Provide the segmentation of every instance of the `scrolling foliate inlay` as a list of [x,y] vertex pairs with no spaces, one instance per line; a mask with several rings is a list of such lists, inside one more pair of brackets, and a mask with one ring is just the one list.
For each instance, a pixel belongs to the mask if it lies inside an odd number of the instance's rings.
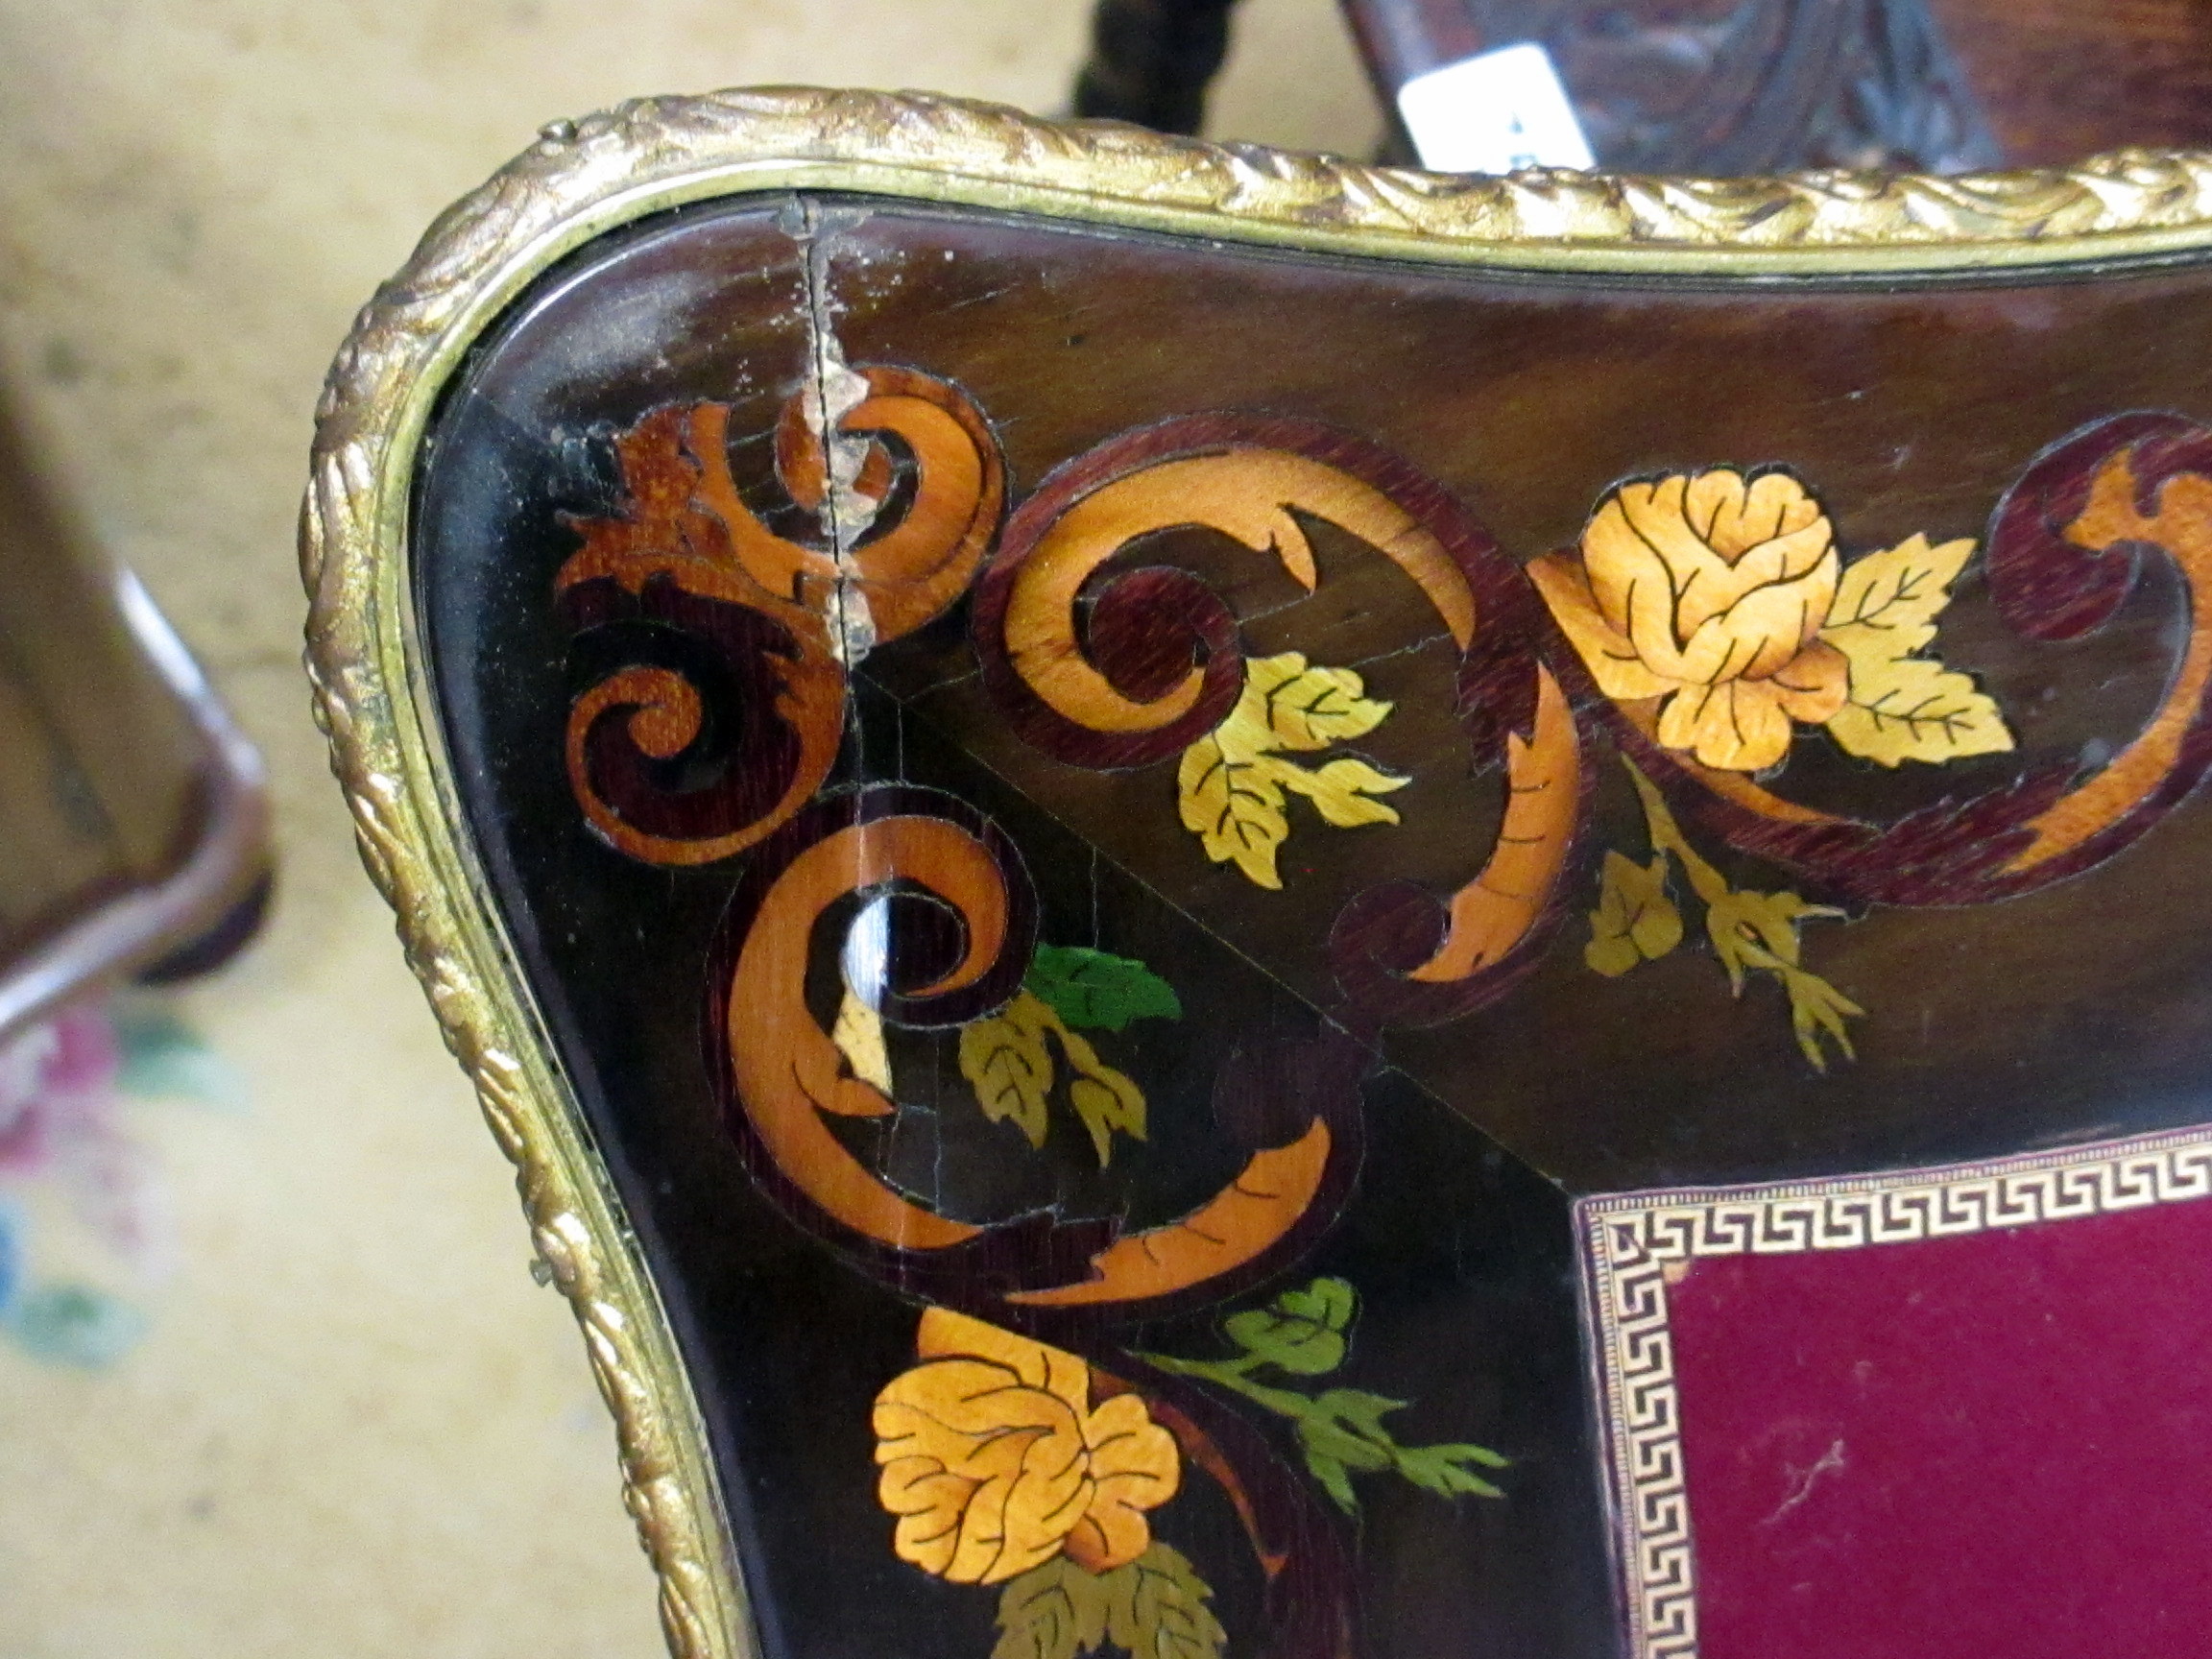
[[[1439,1496],[1512,1501],[1506,1463],[1479,1445],[1400,1446],[1382,1419],[1404,1404],[1377,1393],[1289,1386],[1334,1368],[1355,1289],[1332,1280],[1227,1320],[1239,1359],[1159,1356],[1134,1345],[1147,1321],[1231,1297],[1302,1264],[1345,1211],[1364,1139],[1360,1078],[1386,1031],[1452,1021],[1509,998],[1583,900],[1599,756],[1618,756],[1644,807],[1652,861],[1606,854],[1584,959],[1610,978],[1683,945],[1675,872],[1701,906],[1707,943],[1739,997],[1758,975],[1777,984],[1808,1067],[1853,1055],[1858,1001],[1807,964],[1802,926],[1885,908],[1985,904],[2087,871],[2140,837],[2212,768],[2212,429],[2157,413],[2095,421],[2038,455],[1994,507],[1984,541],[1911,539],[1848,558],[1829,505],[1786,466],[1708,469],[1605,486],[1575,547],[1510,554],[1443,485],[1366,438],[1309,420],[1219,412],[1176,416],[1108,439],[1052,470],[999,523],[987,421],[961,394],[904,370],[861,369],[962,434],[955,506],[944,509],[930,448],[909,437],[903,463],[872,451],[875,494],[905,503],[852,554],[769,539],[726,480],[727,411],[656,408],[613,440],[626,493],[616,517],[571,522],[583,544],[554,585],[584,640],[612,614],[572,603],[585,581],[612,581],[702,648],[697,679],[618,665],[575,702],[570,773],[585,819],[630,857],[675,864],[749,849],[714,957],[712,1064],[733,1134],[760,1188],[791,1219],[887,1288],[925,1300],[916,1369],[886,1386],[876,1408],[882,1497],[905,1561],[958,1583],[1005,1587],[1000,1625],[1022,1629],[1041,1596],[1113,1610],[1155,1557],[1145,1517],[1200,1469],[1234,1502],[1271,1582],[1269,1652],[1323,1659],[1351,1628],[1358,1541],[1327,1508],[1357,1514],[1353,1474],[1393,1470]],[[1313,944],[1337,988],[1301,1062],[1305,1097],[1241,1143],[1242,1167],[1188,1214],[1150,1228],[1048,1208],[998,1219],[957,1214],[902,1185],[831,1125],[932,1111],[943,1063],[893,1063],[886,1034],[958,1033],[959,1070],[985,1111],[1044,1145],[1064,1070],[1067,1104],[1108,1166],[1116,1134],[1144,1139],[1150,1077],[1109,1066],[1060,1012],[1073,974],[1093,976],[1078,1021],[1188,1016],[1174,989],[1134,961],[1038,946],[1039,900],[1020,848],[975,805],[902,782],[823,783],[847,734],[841,694],[799,695],[795,663],[840,682],[857,666],[792,620],[833,614],[842,590],[912,628],[950,608],[972,574],[969,644],[997,715],[1059,766],[1157,779],[1149,798],[1273,903],[1290,793],[1341,830],[1389,835],[1402,818],[1378,798],[1407,783],[1356,753],[1390,713],[1353,670],[1247,653],[1238,612],[1160,531],[1213,530],[1313,595],[1325,587],[1306,525],[1344,530],[1405,583],[1415,632],[1451,644],[1465,757],[1430,760],[1490,779],[1504,800],[1497,830],[1448,892],[1396,880],[1357,891]],[[2075,640],[2109,621],[2146,554],[2169,560],[2187,590],[2190,623],[2158,708],[2103,765],[2033,768],[1885,821],[1811,807],[1787,792],[1798,746],[1825,742],[1885,773],[2011,752],[2004,710],[1937,650],[1953,586],[1974,565],[2007,625],[2032,641]],[[1173,1557],[1190,1650],[1214,1651],[1204,1562]],[[578,728],[613,722],[642,759],[621,774],[573,764]],[[1790,881],[1770,891],[1730,883],[1684,826]],[[1233,1095],[1250,1064],[1244,1032],[1218,1030],[1214,1098]],[[1293,1423],[1308,1481],[1258,1432],[1271,1416]],[[1130,1612],[1117,1644],[1146,1652],[1169,1639]],[[700,826],[689,842],[630,832],[646,822]],[[717,721],[702,684],[745,687]],[[757,781],[736,821],[715,806]],[[1347,748],[1308,770],[1285,757]],[[809,989],[835,963],[834,1002]]]
[[[2058,172],[1935,180],[1828,173],[1789,180],[1688,180],[1545,174],[1458,180],[1079,125],[927,97],[780,89],[649,102],[547,128],[540,142],[443,218],[361,316],[324,395],[300,541],[316,703],[371,870],[518,1179],[540,1252],[575,1307],[620,1432],[624,1476],[678,1654],[733,1656],[751,1644],[703,1431],[666,1319],[479,885],[417,684],[421,646],[408,613],[407,504],[423,426],[449,376],[497,310],[567,251],[655,209],[748,189],[834,187],[1267,243],[1508,266],[1635,270],[1925,270],[2154,252],[2200,242],[2212,221],[2212,157],[2127,152]],[[1373,546],[1416,584],[1460,650],[1466,741],[1510,802],[1496,846],[1455,891],[1361,894],[1328,939],[1344,1024],[1268,1054],[1273,1111],[1224,1111],[1253,1143],[1238,1180],[1183,1219],[1156,1230],[983,1224],[939,1214],[818,1148],[822,1114],[896,1112],[898,1066],[869,1062],[865,1036],[798,997],[806,1081],[748,1089],[725,1053],[733,1124],[765,1188],[870,1273],[912,1269],[912,1286],[997,1283],[996,1302],[953,1312],[1033,1344],[1012,1365],[1049,1365],[1141,1309],[1226,1297],[1294,1265],[1327,1223],[1358,1155],[1363,1036],[1495,1001],[1566,917],[1599,902],[1580,814],[1600,748],[1615,746],[1690,830],[1764,860],[1836,906],[1973,902],[2080,872],[2116,852],[2182,797],[2203,768],[2205,438],[2165,416],[2102,422],[2044,456],[2000,506],[1979,557],[2008,618],[2033,638],[2076,637],[2108,617],[2138,547],[2159,547],[2188,578],[2194,627],[2165,709],[2086,782],[2032,775],[1988,798],[1876,826],[1791,805],[1770,777],[1707,765],[1605,693],[1520,564],[1544,548],[1499,550],[1444,491],[1354,435],[1191,415],[1156,452],[1136,433],[1084,458],[1102,480],[1236,449],[1219,481],[1233,501],[1274,467],[1389,531]],[[1044,990],[1018,855],[982,815],[934,791],[817,793],[832,702],[844,697],[866,548],[801,540],[771,549],[714,499],[711,442],[696,407],[652,437],[701,542],[603,533],[564,601],[729,625],[707,644],[773,685],[774,721],[731,733],[671,676],[633,680],[574,719],[569,758],[581,813],[633,856],[737,857],[746,871],[728,965],[833,900],[820,846],[850,849],[873,884],[965,921],[964,937],[877,991],[877,1023],[937,1020],[964,1031],[1032,996],[1142,1094],[1142,1071]],[[1132,572],[1071,631],[1057,605],[1048,539],[1094,493],[1076,471],[1015,503],[994,499],[988,429],[927,393],[903,404],[966,484],[866,611],[870,628],[1008,582],[1021,523],[1036,571],[977,644],[1009,723],[1062,763],[1160,767],[1162,813],[1178,811],[1172,764],[1229,722],[1251,665],[1189,571]],[[1411,1456],[1443,1488],[1511,1487],[1468,1447],[1398,1447],[1374,1402],[1322,1414],[1252,1400],[1327,1351],[1332,1292],[1264,1316],[1313,1338],[1278,1343],[1233,1384],[1128,1353],[1050,1396],[1088,1425],[1127,1394],[1190,1407],[1167,1427],[1182,1466],[1226,1486],[1283,1599],[1270,1609],[1292,1652],[1338,1635],[1350,1575],[1334,1481]],[[1126,1631],[1140,1602],[1210,1640],[1204,1569],[1156,1542],[1100,1575],[1088,1611]],[[668,817],[624,815],[696,741],[781,744],[773,774]],[[1099,1533],[1031,1571],[1121,1560],[1132,1503],[1085,1503]],[[788,508],[805,510],[804,445],[829,429],[821,397],[795,416]],[[1250,1413],[1297,1423],[1309,1467],[1284,1467]],[[1100,1160],[1132,1130],[1129,1103],[1102,1080]],[[790,960],[767,950],[750,968],[768,996],[793,998]],[[1033,1022],[1057,1077],[1091,1075],[1060,1034]],[[925,1361],[1002,1362],[967,1339],[926,1345]],[[1800,964],[1754,921],[1740,958]],[[1652,814],[1653,862],[1693,866]],[[1368,822],[1297,835],[1395,833],[1379,812]],[[1330,512],[1293,491],[1262,509]],[[904,370],[862,370],[873,397]],[[1622,925],[1640,951],[1668,928]],[[992,1273],[932,1272],[956,1254]],[[1111,697],[1072,696],[1088,668]]]

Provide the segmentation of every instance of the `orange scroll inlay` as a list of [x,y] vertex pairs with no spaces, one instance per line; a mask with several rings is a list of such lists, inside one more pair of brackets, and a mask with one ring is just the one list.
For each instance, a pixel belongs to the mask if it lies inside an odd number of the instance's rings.
[[798,855],[772,887],[741,948],[726,1007],[729,1050],[741,1107],[778,1168],[830,1216],[871,1238],[895,1247],[936,1250],[975,1237],[981,1229],[925,1209],[900,1194],[846,1150],[823,1124],[821,1113],[878,1118],[895,1110],[882,1092],[847,1071],[842,1054],[805,1005],[805,987],[813,926],[836,900],[898,877],[911,878],[955,905],[967,926],[967,950],[959,965],[921,995],[943,994],[972,983],[991,966],[1005,944],[1007,914],[1004,883],[987,849],[959,826],[921,815],[884,818],[836,831]]

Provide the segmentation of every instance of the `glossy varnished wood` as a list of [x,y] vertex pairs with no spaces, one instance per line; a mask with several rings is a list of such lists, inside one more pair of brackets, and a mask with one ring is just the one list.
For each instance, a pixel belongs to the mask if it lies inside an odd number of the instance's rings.
[[[2192,358],[2212,328],[2202,279],[2189,273],[1918,291],[1636,292],[1305,268],[1268,259],[1207,257],[1206,279],[1184,281],[1175,339],[1165,342],[1139,275],[1202,256],[1037,231],[920,224],[890,213],[853,228],[848,349],[863,358],[910,355],[970,387],[986,408],[1022,410],[1003,434],[1016,477],[1024,479],[1153,410],[1211,406],[1296,409],[1381,438],[1456,490],[1508,547],[1527,556],[1572,542],[1599,493],[1619,479],[1708,461],[1786,462],[1819,488],[1851,547],[1885,547],[1914,534],[1978,537],[2002,488],[2040,448],[2117,404],[2205,410]],[[1418,1074],[1560,1178],[1599,1185],[1845,1166],[1907,1137],[1917,1153],[1961,1155],[2005,1147],[2028,1121],[2063,1135],[2094,1099],[2115,1124],[2170,1121],[2212,1027],[2176,1046],[2176,1008],[2141,990],[2192,983],[2193,934],[2176,928],[2148,959],[2144,940],[2096,924],[2111,894],[2080,882],[1993,912],[1878,917],[1827,942],[1862,984],[1908,972],[1891,938],[1910,932],[1909,958],[1945,965],[1870,1004],[1901,1040],[1849,1071],[1813,1081],[1743,1039],[1766,1017],[1756,1004],[1717,1003],[1687,1030],[1667,1013],[1687,994],[1687,967],[1665,967],[1615,1009],[1594,1007],[1587,974],[1568,951],[1528,999],[1466,1026],[1400,1040]],[[912,701],[913,708],[957,730],[1025,789],[1079,817],[1202,922],[1230,926],[1310,996],[1323,971],[1306,947],[1352,884],[1386,874],[1442,882],[1456,851],[1444,824],[1485,837],[1498,806],[1473,781],[1426,775],[1397,799],[1405,817],[1438,827],[1382,845],[1320,844],[1312,885],[1263,912],[1133,808],[1152,783],[1139,776],[1065,776],[1000,736],[966,681]],[[2126,624],[2100,639],[2046,652],[2008,639],[1992,616],[1962,600],[1959,655],[2003,688],[2029,754],[2065,755],[2122,740],[2160,691],[2168,660],[2156,641],[2175,600],[2139,593]],[[1342,547],[1348,596],[1278,611],[1296,591],[1277,577],[1243,601],[1257,650],[1296,643],[1318,661],[1366,662],[1431,631],[1382,601],[1388,576]],[[1809,753],[1807,798],[1894,813],[2006,771],[2013,757],[1891,776]],[[1418,651],[1376,663],[1370,681],[1407,713],[1376,752],[1408,768],[1445,747],[1446,667]],[[2195,854],[2180,825],[2161,838],[2162,874],[2113,872],[2128,891],[2180,883]],[[1071,264],[1046,282],[1018,280],[1053,247],[1070,248]],[[2119,1051],[2141,1082],[2114,1091],[2109,1057]],[[2042,1081],[2031,1099],[2011,1094],[2015,1065]],[[2032,983],[2043,1012],[2002,1013]],[[2082,1028],[2051,1025],[2052,1006],[2080,1012]],[[1610,784],[1614,812],[1634,811],[1624,784]],[[912,256],[906,237],[956,254]]]
[[[1647,859],[1656,831],[1621,755],[1651,757],[1575,666],[1521,570],[1572,550],[1625,481],[1782,468],[1829,517],[1844,554],[1986,537],[1997,504],[2051,445],[2115,414],[2163,411],[2143,445],[2211,416],[2212,275],[2193,264],[1938,278],[1642,281],[1395,268],[825,195],[687,208],[594,244],[539,283],[476,349],[427,438],[411,559],[436,699],[468,830],[576,1094],[656,1270],[699,1390],[769,1653],[989,1650],[991,1600],[894,1556],[870,1458],[871,1404],[913,1358],[915,1302],[977,1304],[1156,1400],[1246,1479],[1190,1480],[1149,1525],[1208,1573],[1233,1652],[1586,1654],[1616,1642],[1599,1427],[1575,1282],[1573,1197],[1656,1185],[1851,1173],[2194,1122],[2212,1048],[2212,948],[2192,918],[2212,814],[2195,799],[2073,880],[1960,890],[1957,906],[1876,902],[1884,872],[1838,867],[1832,891],[1739,849],[1683,785],[1679,834],[1736,890],[1803,887],[1805,965],[1854,1002],[1853,1057],[1794,1039],[1779,979],[1755,975],[1739,996],[1699,940],[1610,976],[1586,955],[1603,850]],[[2183,595],[2173,570],[2150,561],[2108,626],[2064,644],[2022,637],[1971,575],[1943,617],[1943,659],[1995,698],[2015,748],[1893,770],[1806,731],[1761,783],[1812,809],[1881,823],[2050,767],[2094,773],[2171,697]],[[1511,1460],[1506,1499],[1444,1504],[1399,1482],[1364,1483],[1357,1530],[1313,1497],[1284,1429],[1172,1389],[1173,1358],[1216,1351],[1221,1310],[1276,1289],[1282,1262],[1358,1286],[1351,1382],[1408,1401],[1407,1437],[1480,1443]],[[1180,1009],[1115,1031],[1111,1058],[1147,1095],[1144,1134],[1024,1136],[978,1108],[961,1033],[1015,994],[985,959],[1035,941],[1141,959]],[[1180,808],[1192,744],[1251,741],[1226,665],[1291,656],[1356,674],[1362,805],[1298,818],[1265,862],[1212,854]],[[878,897],[895,918],[879,1066],[832,1046],[849,930]],[[1498,949],[1358,959],[1364,895],[1397,882]],[[822,661],[846,662],[828,760],[771,745],[775,788],[715,793],[766,715],[802,727]],[[960,585],[896,560],[906,511],[962,561]],[[822,528],[841,465],[886,524],[848,540]],[[878,449],[832,452],[823,429],[874,401]],[[1520,911],[1465,898],[1482,870],[1526,873]],[[1256,1169],[1250,1239],[1213,1222]],[[840,582],[873,594],[864,636],[838,622]],[[699,610],[717,583],[767,634]],[[1483,658],[1484,629],[1550,654]],[[1532,802],[1549,782],[1592,804],[1557,813]],[[1137,1279],[1151,1315],[1105,1306]],[[2118,496],[2083,517],[2136,525]]]

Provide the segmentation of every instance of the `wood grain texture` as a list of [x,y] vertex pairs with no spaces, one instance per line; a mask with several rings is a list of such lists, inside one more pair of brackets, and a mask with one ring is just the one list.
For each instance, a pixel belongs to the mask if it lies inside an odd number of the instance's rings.
[[1961,75],[1983,110],[2008,165],[2036,165],[2120,146],[2200,146],[2212,141],[2212,11],[2199,0],[2030,0],[2005,5],[1991,0],[1929,0],[1929,10],[1957,49]]
[[[818,530],[778,535],[743,500],[730,468],[730,405],[713,402],[656,407],[614,440],[624,494],[614,515],[573,518],[582,544],[555,577],[555,593],[580,629],[606,629],[632,615],[701,641],[714,671],[745,685],[710,728],[708,702],[681,670],[664,664],[618,667],[579,695],[570,711],[565,756],[572,789],[596,830],[630,854],[671,865],[719,860],[755,844],[790,819],[830,776],[844,717],[844,664],[930,620],[965,589],[997,528],[1004,498],[1003,466],[984,420],[950,385],[894,368],[841,372],[842,400],[831,408],[825,374],[790,393],[774,431],[777,480],[793,504],[821,519]],[[895,524],[876,524],[887,494],[903,484]],[[902,470],[881,445],[881,436],[895,437],[907,459]]]
[[[1481,1649],[1557,1655],[1605,1650],[1603,1518],[1562,1227],[1568,1194],[1652,1183],[1823,1175],[2172,1121],[2212,1052],[2212,953],[2184,917],[2207,838],[2197,635],[2212,280],[2196,265],[1938,280],[1650,284],[1334,262],[847,198],[681,212],[580,263],[473,358],[432,453],[417,546],[456,778],[565,1060],[660,1266],[733,1484],[757,1496],[747,1572],[806,1640],[987,1648],[991,1619],[916,1546],[898,1569],[855,1426],[909,1365],[915,1304],[949,1309],[1076,1358],[1142,1400],[1190,1465],[1145,1523],[1204,1574],[1227,1639],[1275,1659]],[[749,618],[886,557],[931,592],[912,625],[838,655],[834,758],[789,820],[724,860],[657,863],[594,833],[563,761],[572,700],[638,667],[676,673],[709,614],[643,613],[707,496],[797,551],[727,567]],[[1871,570],[1922,570],[1910,648],[1999,710],[2005,738],[1931,761],[1858,754],[1828,730],[1836,685],[1744,697],[1782,709],[1780,745],[1697,751],[1651,696],[1602,684],[1542,573],[1580,565],[1599,590],[1647,566],[1665,594],[1621,597],[1620,640],[1675,694],[1840,662],[1827,613]],[[554,596],[589,525],[624,522],[622,445],[653,420],[727,461],[728,489],[683,482],[634,592],[613,565]],[[1265,865],[1213,854],[1185,811],[1187,757],[1205,743],[1264,772],[1278,824]],[[639,685],[626,737],[675,759],[703,733],[774,716],[776,688],[697,671],[691,697]],[[1624,862],[1674,915],[1596,964],[1587,947]],[[1020,1023],[1029,1092],[995,1111],[963,1045],[986,1022]],[[854,420],[891,372],[956,392],[872,445]],[[1144,987],[1094,1024],[1068,989],[1075,962]],[[846,425],[790,410],[860,364]],[[1507,1462],[1407,1466],[1381,1440],[1404,1409],[1406,1446]],[[929,445],[943,444],[952,508],[922,512]],[[936,588],[945,547],[977,549],[964,591]],[[981,504],[986,451],[1003,457],[1002,512]],[[588,325],[600,305],[632,319],[621,342]],[[1212,1358],[1248,1337],[1289,1361]],[[1668,544],[1641,565],[1619,525]]]

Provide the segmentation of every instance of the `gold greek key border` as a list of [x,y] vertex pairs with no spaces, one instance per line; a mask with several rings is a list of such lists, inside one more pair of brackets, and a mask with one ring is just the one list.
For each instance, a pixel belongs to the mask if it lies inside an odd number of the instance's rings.
[[1668,1269],[1697,1258],[1850,1249],[1959,1236],[2212,1196],[2212,1127],[1988,1162],[1877,1176],[1752,1187],[1636,1193],[1585,1201],[1578,1206],[1587,1248],[1619,1551],[1636,1659],[1695,1659],[1697,1649],[1695,1545],[1682,1455],[1680,1409],[1669,1324]]
[[781,88],[646,101],[542,130],[541,140],[434,223],[407,265],[370,301],[334,363],[320,409],[299,550],[309,597],[307,670],[369,872],[395,907],[410,960],[517,1177],[538,1251],[573,1305],[616,1423],[627,1501],[661,1579],[662,1623],[678,1659],[735,1659],[756,1649],[703,1425],[664,1313],[465,840],[426,685],[409,596],[407,507],[417,450],[437,397],[471,344],[533,277],[594,236],[656,211],[714,197],[804,189],[852,191],[1267,246],[1448,264],[1582,272],[1865,275],[2153,257],[2212,251],[2212,156],[2125,152],[2062,171],[1933,180],[1829,172],[1783,180],[1693,180],[1533,172],[1507,179],[1455,178],[1161,136],[1122,125],[1046,123],[1006,108],[926,96]]

